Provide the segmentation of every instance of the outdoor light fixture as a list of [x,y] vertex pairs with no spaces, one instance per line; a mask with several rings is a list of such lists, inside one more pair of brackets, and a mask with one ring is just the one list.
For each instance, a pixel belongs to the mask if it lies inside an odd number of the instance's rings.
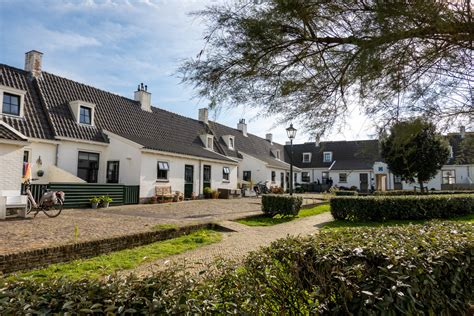
[[293,184],[294,180],[293,175],[293,139],[295,139],[297,130],[293,127],[293,123],[289,125],[291,126],[286,129],[288,137],[290,140],[291,151],[290,156],[290,168],[289,191],[291,197],[293,194]]

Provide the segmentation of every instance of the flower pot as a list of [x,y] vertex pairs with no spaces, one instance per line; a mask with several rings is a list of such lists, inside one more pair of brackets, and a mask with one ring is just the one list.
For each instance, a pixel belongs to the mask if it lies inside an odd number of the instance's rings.
[[100,203],[97,202],[95,203],[91,203],[92,210],[93,209],[97,209],[98,208],[98,204]]
[[108,202],[104,202],[103,205],[104,208],[108,208],[110,203]]

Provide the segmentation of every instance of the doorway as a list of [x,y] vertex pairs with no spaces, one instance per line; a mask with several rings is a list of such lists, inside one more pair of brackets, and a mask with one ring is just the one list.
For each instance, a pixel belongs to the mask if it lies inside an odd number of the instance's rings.
[[208,187],[211,188],[211,166],[209,165],[204,165],[203,168],[203,190]]
[[366,173],[361,173],[360,176],[360,191],[363,192],[368,192],[369,185],[368,180],[368,174]]
[[387,189],[387,175],[385,174],[377,174],[376,177],[376,190],[379,191],[386,191]]
[[185,173],[184,177],[185,181],[184,188],[184,195],[186,199],[188,199],[192,198],[192,194],[194,189],[193,185],[194,183],[194,166],[190,165],[185,165]]

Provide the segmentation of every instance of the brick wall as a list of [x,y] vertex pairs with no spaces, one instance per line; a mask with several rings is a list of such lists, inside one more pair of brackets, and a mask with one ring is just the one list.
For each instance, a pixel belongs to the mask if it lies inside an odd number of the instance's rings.
[[83,259],[92,257],[111,252],[144,245],[159,241],[178,237],[195,231],[204,228],[214,228],[215,224],[198,224],[191,226],[187,226],[176,229],[170,229],[158,231],[147,232],[124,236],[85,242],[65,245],[34,250],[19,253],[4,255],[0,255],[0,272],[5,274],[25,270],[29,270],[44,267],[50,264],[72,261],[78,259]]
[[22,174],[23,148],[15,145],[5,144],[0,144],[0,191],[5,190],[16,190],[20,191],[21,181]]

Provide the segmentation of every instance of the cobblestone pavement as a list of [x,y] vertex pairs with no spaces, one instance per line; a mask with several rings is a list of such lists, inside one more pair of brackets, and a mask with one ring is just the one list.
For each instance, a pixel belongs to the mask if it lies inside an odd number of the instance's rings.
[[58,218],[47,218],[42,212],[35,218],[0,221],[0,255],[66,244],[76,242],[80,242],[127,235],[151,230],[155,225],[166,224],[187,225],[204,222],[217,222],[236,219],[260,213],[260,198],[245,198],[232,200],[203,200],[151,205],[133,205],[114,207],[108,209],[96,210],[88,209],[64,210]]
[[277,225],[266,227],[252,227],[229,221],[221,222],[220,225],[235,232],[227,232],[223,233],[223,239],[220,243],[213,244],[199,248],[177,255],[155,261],[150,263],[144,264],[133,270],[121,272],[123,276],[133,272],[141,276],[145,276],[171,265],[183,265],[192,272],[196,272],[203,271],[210,267],[210,264],[217,259],[228,259],[238,261],[242,259],[250,252],[264,246],[269,245],[272,241],[292,235],[308,235],[316,233],[321,225],[333,220],[332,215],[329,212],[318,215],[299,219],[289,222]]

